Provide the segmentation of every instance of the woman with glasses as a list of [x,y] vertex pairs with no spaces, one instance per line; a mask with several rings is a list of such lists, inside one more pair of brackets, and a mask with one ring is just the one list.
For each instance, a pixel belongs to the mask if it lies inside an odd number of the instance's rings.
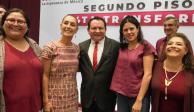
[[2,26],[2,36],[0,36],[0,112],[37,112],[41,110],[41,84],[43,69],[42,65],[39,59],[40,53],[40,49],[35,41],[29,38],[28,39],[28,35],[30,23],[28,16],[24,12],[24,11],[20,9],[15,8],[7,11],[2,18],[1,24]]

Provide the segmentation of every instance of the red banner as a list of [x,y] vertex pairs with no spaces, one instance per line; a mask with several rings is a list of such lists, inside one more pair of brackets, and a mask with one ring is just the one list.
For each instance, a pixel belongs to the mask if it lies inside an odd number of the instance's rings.
[[163,25],[163,20],[168,16],[175,16],[178,20],[179,18],[180,25],[189,26],[194,26],[194,10],[184,11],[186,10],[181,10],[177,11],[177,10],[175,11],[156,11],[138,12],[129,12],[105,13],[96,13],[78,14],[70,14],[72,15],[76,17],[77,17],[78,20],[80,25],[82,26],[86,26],[87,25],[87,21],[91,18],[95,16],[103,17],[106,21],[108,26],[118,26],[121,20],[127,15],[131,15],[137,18],[141,24],[141,25],[146,26],[159,26]]

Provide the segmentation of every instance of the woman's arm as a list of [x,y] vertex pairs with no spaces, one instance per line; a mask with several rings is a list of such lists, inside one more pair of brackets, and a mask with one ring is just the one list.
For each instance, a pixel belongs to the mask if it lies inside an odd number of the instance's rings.
[[144,56],[143,59],[143,65],[144,73],[140,89],[135,102],[132,108],[132,110],[136,111],[140,111],[142,107],[142,101],[149,87],[150,82],[152,75],[152,69],[154,60],[154,56],[152,55],[146,55],[148,56]]
[[43,85],[42,83],[43,91],[43,100],[44,110],[50,111],[51,107],[50,109],[51,105],[51,102],[49,102],[48,97],[48,89],[49,75],[51,64],[51,59],[47,59],[43,58],[41,59],[42,61],[44,70],[43,73],[43,83],[42,81]]

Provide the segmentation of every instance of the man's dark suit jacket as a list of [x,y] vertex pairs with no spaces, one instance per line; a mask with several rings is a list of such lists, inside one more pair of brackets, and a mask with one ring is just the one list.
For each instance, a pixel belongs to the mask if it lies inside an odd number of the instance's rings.
[[104,47],[101,59],[100,60],[95,71],[94,71],[92,67],[92,63],[89,58],[88,53],[88,51],[91,41],[90,39],[83,42],[79,44],[80,48],[80,66],[79,64],[81,75],[82,73],[81,93],[81,101],[82,107],[88,108],[91,106],[92,102],[94,99],[95,98],[97,104],[101,109],[106,110],[114,110],[116,101],[116,96],[114,92],[109,89],[110,87],[111,82],[113,73],[114,71],[117,60],[119,48],[119,43],[112,39],[105,37]]

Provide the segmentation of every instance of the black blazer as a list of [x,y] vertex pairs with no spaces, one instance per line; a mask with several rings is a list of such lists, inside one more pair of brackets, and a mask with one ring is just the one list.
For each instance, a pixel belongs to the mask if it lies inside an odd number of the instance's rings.
[[110,87],[111,82],[113,74],[117,60],[119,48],[119,43],[116,41],[112,39],[105,37],[104,47],[101,59],[99,62],[99,64],[97,66],[96,71],[93,70],[91,61],[90,60],[88,55],[88,51],[91,41],[90,39],[83,42],[79,44],[80,48],[80,53],[79,68],[82,75],[81,92],[81,103],[83,107],[88,108],[91,106],[93,98],[95,97],[96,99],[97,104],[101,109],[106,110],[114,110],[116,101],[116,96],[114,92],[109,89]]

